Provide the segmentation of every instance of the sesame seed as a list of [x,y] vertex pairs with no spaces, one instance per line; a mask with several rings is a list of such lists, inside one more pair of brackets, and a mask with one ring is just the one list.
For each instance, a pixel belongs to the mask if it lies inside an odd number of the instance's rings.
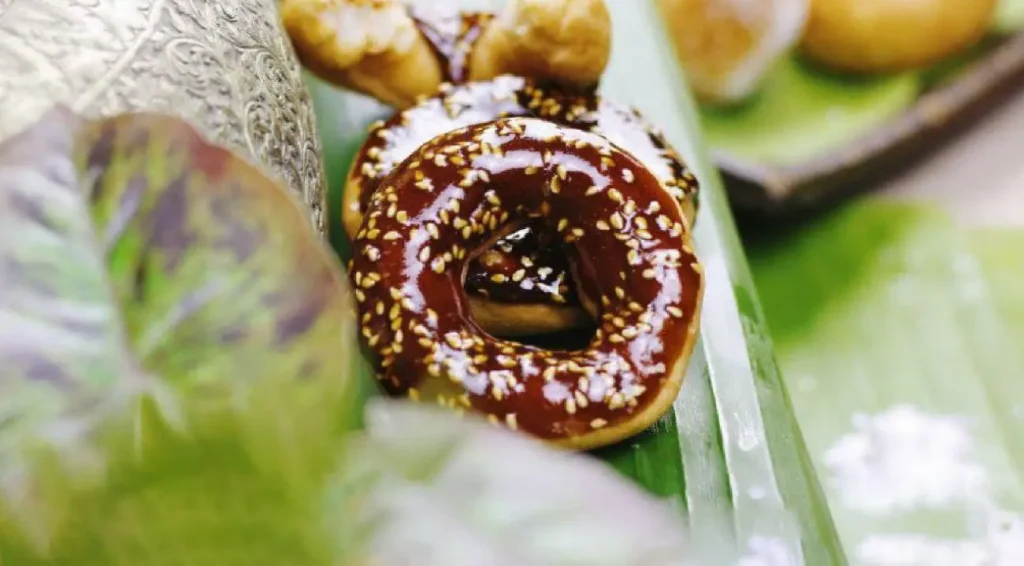
[[594,429],[599,429],[604,427],[607,425],[607,421],[603,419],[598,418],[591,421],[590,426]]
[[616,295],[620,300],[625,298],[625,292],[623,288],[619,287],[615,287],[614,291]]
[[507,280],[504,274],[496,273],[496,274],[491,275],[490,280],[495,283],[503,283]]
[[423,262],[427,262],[430,256],[430,246],[424,246],[421,250],[418,256],[419,261]]
[[550,180],[549,187],[552,194],[559,194],[561,190],[561,182],[558,177],[555,177]]
[[568,173],[566,167],[560,164],[556,168],[556,172],[557,178],[563,181],[567,179],[567,175]]
[[621,393],[615,392],[608,399],[607,406],[608,404],[609,409],[614,410],[619,409],[625,406],[625,400]]
[[622,193],[618,189],[612,188],[608,190],[608,196],[613,202],[622,203],[624,199]]
[[574,397],[568,397],[565,402],[565,411],[570,415],[576,414],[577,408],[576,403]]
[[550,366],[543,371],[542,376],[545,381],[551,381],[555,379],[557,370],[555,366]]
[[634,173],[629,169],[623,169],[622,174],[623,180],[627,183],[633,183],[635,179]]
[[517,418],[515,413],[510,413],[506,415],[506,424],[510,429],[515,430],[518,428]]
[[445,269],[445,260],[441,257],[437,257],[432,261],[431,265],[432,271],[438,274],[444,273]]
[[557,229],[559,232],[563,232],[567,227],[568,225],[568,221],[565,217],[558,222]]
[[622,230],[624,227],[624,220],[622,216],[618,212],[614,212],[609,219],[612,226],[618,230]]
[[650,280],[656,279],[657,275],[656,270],[652,269],[645,269],[642,274],[643,278]]
[[520,269],[513,273],[512,278],[512,282],[519,282],[523,280],[526,274],[525,269]]
[[682,310],[675,306],[668,306],[666,310],[675,318],[682,318],[684,314]]
[[597,194],[601,192],[602,190],[600,187],[596,186],[590,186],[585,192],[585,196],[592,196]]

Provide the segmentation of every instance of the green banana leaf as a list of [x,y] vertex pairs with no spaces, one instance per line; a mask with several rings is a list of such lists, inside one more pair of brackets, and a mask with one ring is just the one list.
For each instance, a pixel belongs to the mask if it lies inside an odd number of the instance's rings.
[[[601,451],[597,456],[653,493],[670,500],[685,514],[695,543],[703,549],[738,548],[738,553],[759,555],[784,564],[832,565],[846,562],[774,360],[759,304],[720,182],[704,150],[698,130],[698,116],[666,38],[653,1],[615,0],[609,2],[615,27],[613,60],[602,87],[608,96],[637,107],[662,128],[691,165],[702,184],[701,210],[696,229],[697,248],[708,277],[700,340],[682,394],[671,413],[650,430],[625,444]],[[310,83],[319,118],[335,212],[349,162],[365,138],[366,125],[388,113],[373,101],[331,88],[311,78]],[[337,212],[332,214],[332,240],[342,257],[348,253]]]
[[1021,231],[1008,230],[970,231],[934,205],[895,203],[871,196],[806,224],[785,230],[751,231],[748,235],[750,257],[794,407],[828,495],[839,532],[853,563],[867,566],[897,564],[919,565],[1018,564],[1024,557],[1024,406],[1019,392],[1023,369],[1024,313],[1021,309]]

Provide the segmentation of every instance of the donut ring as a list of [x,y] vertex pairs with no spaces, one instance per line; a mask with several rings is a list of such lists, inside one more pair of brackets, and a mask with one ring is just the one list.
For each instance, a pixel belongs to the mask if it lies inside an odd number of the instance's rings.
[[[364,342],[377,358],[378,377],[389,394],[485,414],[492,421],[566,448],[589,449],[614,443],[642,431],[663,415],[675,400],[695,341],[704,277],[690,244],[690,235],[679,203],[663,190],[660,181],[635,158],[599,135],[537,119],[511,118],[455,130],[426,143],[392,172],[371,199],[365,221],[354,242],[357,253],[350,265]],[[483,332],[470,315],[462,281],[470,261],[503,235],[528,222],[565,242],[582,303],[602,321],[587,350],[578,352],[554,351],[497,339]],[[429,156],[447,155],[442,163]],[[417,187],[427,180],[431,189]]]
[[[443,87],[440,94],[373,126],[367,141],[357,155],[348,176],[342,209],[343,223],[350,239],[356,235],[371,197],[391,170],[421,145],[436,136],[455,129],[508,116],[536,117],[600,134],[638,158],[658,178],[665,190],[681,204],[688,227],[693,224],[697,206],[698,182],[663,136],[637,113],[594,95],[582,95],[542,89],[529,80],[505,75],[493,81]],[[538,334],[588,326],[593,321],[581,307],[560,245],[527,226],[502,239],[470,265],[466,282],[475,319],[488,331],[503,336]],[[446,161],[445,156],[431,158]]]

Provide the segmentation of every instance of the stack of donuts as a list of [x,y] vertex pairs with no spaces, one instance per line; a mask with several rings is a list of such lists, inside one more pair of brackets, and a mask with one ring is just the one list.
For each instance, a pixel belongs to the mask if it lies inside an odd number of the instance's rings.
[[[354,251],[349,265],[364,345],[374,360],[382,388],[390,394],[481,415],[495,423],[568,448],[589,449],[621,441],[647,428],[666,412],[676,398],[695,342],[704,278],[692,246],[691,232],[697,207],[697,181],[660,132],[635,111],[596,94],[610,53],[611,22],[603,0],[512,0],[497,14],[413,8],[395,0],[284,0],[281,13],[299,56],[308,69],[339,86],[369,95],[397,108],[390,120],[374,124],[350,171],[341,214]],[[594,330],[588,345],[580,350],[548,350],[515,339],[582,328]]]

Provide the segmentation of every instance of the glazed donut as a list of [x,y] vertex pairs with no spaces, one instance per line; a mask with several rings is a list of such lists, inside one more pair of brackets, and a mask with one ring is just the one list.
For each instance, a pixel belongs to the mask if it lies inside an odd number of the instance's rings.
[[886,73],[926,67],[967,49],[980,40],[989,28],[997,6],[997,0],[918,0],[911,2],[903,0],[812,0],[810,15],[801,45],[803,53],[817,62],[839,70],[862,73]]
[[[443,87],[439,95],[373,126],[368,140],[354,160],[347,183],[343,205],[343,223],[350,238],[355,236],[363,220],[362,212],[389,172],[422,144],[450,130],[507,116],[536,117],[600,134],[638,158],[659,180],[667,191],[681,204],[688,227],[693,224],[696,208],[697,181],[662,135],[637,113],[593,95],[568,94],[560,90],[546,90],[523,78],[504,76],[488,82]],[[507,235],[470,265],[466,280],[475,319],[488,331],[501,336],[540,334],[587,326],[593,320],[581,309],[560,244],[528,226]],[[449,159],[443,156],[430,156],[443,162]]]
[[[677,396],[696,337],[704,276],[692,249],[687,222],[678,203],[642,163],[601,136],[534,118],[509,118],[455,130],[433,139],[396,167],[370,199],[366,219],[353,244],[356,252],[350,267],[359,312],[362,338],[377,360],[378,377],[387,393],[483,414],[495,422],[567,448],[589,449],[617,442],[647,428],[669,408]],[[469,262],[502,236],[528,223],[565,244],[581,301],[601,322],[587,350],[576,352],[554,351],[498,339],[483,332],[470,315],[462,281]]]
[[407,6],[399,0],[282,0],[281,13],[285,28],[303,65],[320,77],[332,83],[371,96],[400,109],[411,105],[421,96],[432,96],[444,81],[457,83],[489,79],[504,74],[514,74],[554,82],[566,87],[587,87],[597,84],[610,58],[611,21],[604,0],[511,0],[499,14],[460,11],[445,2]]
[[659,6],[670,33],[679,60],[696,95],[705,103],[718,104],[730,104],[742,101],[754,93],[779,58],[787,54],[799,40],[808,14],[808,0],[758,0],[754,1],[718,0],[659,0]]

